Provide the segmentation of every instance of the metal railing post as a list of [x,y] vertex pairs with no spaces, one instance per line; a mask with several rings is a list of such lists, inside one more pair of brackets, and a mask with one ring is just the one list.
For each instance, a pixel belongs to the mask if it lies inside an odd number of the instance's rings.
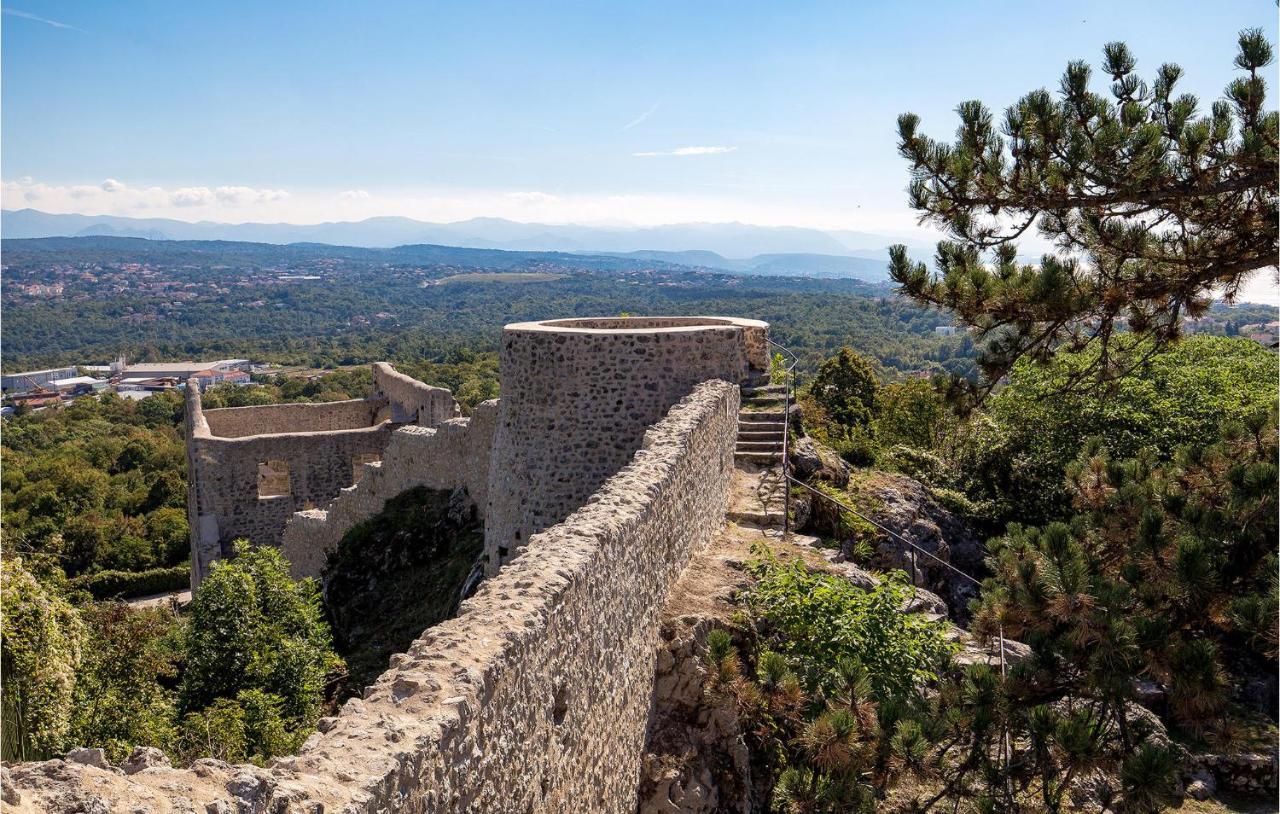
[[785,383],[784,408],[784,433],[782,457],[782,484],[784,488],[784,539],[789,539],[791,535],[791,495],[789,477],[789,422],[791,399],[791,378],[789,374]]
[[[784,379],[784,434],[782,450],[782,484],[784,488],[784,539],[791,538],[791,500],[789,462],[789,421],[794,392],[795,370],[799,360],[790,349],[766,337],[766,342],[788,356],[791,360],[785,372]],[[770,373],[770,384],[772,384],[772,378]],[[772,370],[772,361],[769,368]]]

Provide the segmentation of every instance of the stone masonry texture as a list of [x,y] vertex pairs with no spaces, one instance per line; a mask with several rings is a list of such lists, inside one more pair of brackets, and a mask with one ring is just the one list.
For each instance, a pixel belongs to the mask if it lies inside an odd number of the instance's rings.
[[17,811],[240,812],[634,812],[645,733],[653,692],[660,609],[687,562],[722,527],[733,464],[739,397],[736,382],[701,382],[644,434],[628,462],[562,522],[532,536],[523,551],[462,605],[458,616],[429,629],[358,699],[349,700],[337,717],[324,720],[297,755],[274,760],[267,769],[200,759],[189,770],[153,765],[133,772],[69,759],[13,766],[4,781]]
[[281,545],[294,578],[319,577],[327,555],[351,528],[381,511],[388,500],[416,486],[450,490],[463,485],[482,517],[486,501],[489,460],[497,412],[497,400],[478,404],[471,417],[447,419],[434,428],[412,425],[393,431],[380,461],[364,464],[364,474],[356,484],[339,490],[337,497],[327,507],[296,512],[283,529]]
[[737,384],[768,367],[766,322],[712,317],[557,319],[552,321],[507,325],[500,349],[501,386],[497,427],[490,470],[485,535],[490,574],[523,547],[532,535],[561,521],[629,460],[645,431],[698,382],[717,378]]
[[[374,395],[370,398],[318,404],[291,404],[203,410],[199,389],[188,382],[186,402],[186,438],[188,469],[188,517],[191,537],[192,589],[197,588],[214,561],[229,556],[232,542],[244,538],[257,545],[279,545],[287,522],[297,512],[327,505],[353,482],[357,462],[381,458],[396,425],[405,421],[426,428],[460,415],[449,390],[427,386],[395,371],[389,364],[373,365]],[[265,467],[275,472],[287,471],[287,490],[282,494],[259,495],[259,473]]]

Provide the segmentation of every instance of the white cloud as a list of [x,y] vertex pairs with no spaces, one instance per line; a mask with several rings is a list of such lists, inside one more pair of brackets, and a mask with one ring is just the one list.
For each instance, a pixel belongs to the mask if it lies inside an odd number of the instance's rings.
[[737,221],[762,225],[793,226],[916,234],[915,215],[902,201],[891,207],[855,206],[849,201],[773,193],[645,194],[633,189],[549,193],[533,189],[489,189],[437,187],[385,188],[370,192],[356,189],[320,188],[289,191],[240,185],[134,186],[121,179],[100,179],[92,184],[60,185],[24,178],[0,180],[0,201],[7,210],[30,206],[49,213],[167,217],[187,221],[316,223],[334,220],[338,212],[344,221],[380,216],[403,216],[431,222],[453,222],[475,217],[496,217],[525,222],[552,223],[625,223],[642,226],[676,223]]
[[286,190],[235,185],[209,186],[189,186],[170,189],[156,186],[136,187],[114,178],[107,178],[96,184],[57,185],[44,183],[23,175],[20,179],[0,182],[0,193],[6,208],[19,199],[32,204],[38,202],[42,209],[53,213],[108,214],[126,215],[139,210],[163,211],[177,208],[185,211],[207,209],[207,215],[216,218],[219,212],[235,209],[246,215],[257,214],[267,207],[286,201],[291,196]]
[[[284,190],[258,189],[246,186],[220,186],[213,190],[213,194],[218,202],[233,206],[242,206],[256,203],[282,200],[288,197],[288,193]],[[205,188],[198,188],[206,191]]]
[[204,206],[212,203],[215,199],[214,192],[207,187],[185,187],[177,189],[169,194],[169,200],[174,206],[185,207]]
[[621,131],[625,132],[637,126],[645,121],[659,109],[659,103],[655,102],[652,107],[621,128]]
[[686,156],[712,155],[728,153],[737,150],[737,146],[686,146],[669,150],[637,152],[632,155],[637,157]]
[[550,194],[537,191],[519,191],[515,192],[506,193],[504,197],[509,200],[524,204],[547,204],[554,203],[560,200],[557,196]]

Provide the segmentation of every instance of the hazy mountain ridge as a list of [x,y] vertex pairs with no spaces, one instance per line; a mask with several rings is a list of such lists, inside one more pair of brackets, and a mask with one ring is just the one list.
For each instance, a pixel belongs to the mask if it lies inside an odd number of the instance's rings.
[[78,236],[130,237],[157,240],[223,240],[278,244],[315,243],[349,247],[392,248],[408,245],[431,245],[478,249],[624,256],[752,274],[851,277],[874,281],[886,280],[887,247],[894,239],[862,232],[839,232],[843,240],[815,228],[759,226],[737,223],[693,223],[648,227],[587,226],[572,224],[521,223],[498,218],[479,218],[453,223],[431,223],[397,216],[376,217],[354,222],[330,222],[317,224],[184,222],[170,219],[45,213],[32,209],[0,211],[0,233],[8,239]]

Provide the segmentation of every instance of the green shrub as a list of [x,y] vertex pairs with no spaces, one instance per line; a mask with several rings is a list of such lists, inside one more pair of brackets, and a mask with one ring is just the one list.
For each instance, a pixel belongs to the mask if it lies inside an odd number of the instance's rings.
[[75,744],[105,748],[109,760],[120,763],[135,746],[150,746],[168,750],[172,745],[175,718],[174,693],[169,687],[177,673],[182,629],[181,618],[168,607],[135,608],[123,602],[99,602],[80,609],[86,632],[76,678],[72,739]]
[[954,651],[944,637],[944,625],[900,610],[912,593],[904,574],[892,571],[871,591],[861,589],[839,575],[810,571],[802,561],[781,562],[764,551],[760,558],[749,563],[749,570],[758,581],[743,597],[754,616],[767,624],[773,633],[773,648],[782,655],[808,688],[821,687],[831,679],[831,666],[843,659],[853,659],[865,667],[873,698],[878,701],[899,700],[914,696],[919,683],[935,679]]
[[239,698],[247,691],[258,690],[280,698],[280,716],[291,731],[310,731],[319,716],[327,674],[341,667],[341,661],[333,651],[329,629],[323,618],[315,581],[294,582],[288,575],[287,565],[279,550],[271,547],[252,548],[240,541],[233,559],[217,561],[191,602],[185,657],[186,666],[179,691],[179,709],[184,715],[207,708],[222,699]]
[[70,582],[71,588],[86,590],[96,599],[131,598],[186,589],[190,584],[190,567],[186,564],[165,568],[156,568],[136,572],[108,570],[73,578]]
[[0,610],[4,623],[0,630],[0,669],[3,673],[3,682],[0,686],[0,720],[3,724],[3,759],[8,760],[29,760],[45,758],[66,747],[71,722],[76,669],[80,660],[83,626],[74,607],[55,591],[42,584],[25,568],[22,558],[8,555],[0,560]]

